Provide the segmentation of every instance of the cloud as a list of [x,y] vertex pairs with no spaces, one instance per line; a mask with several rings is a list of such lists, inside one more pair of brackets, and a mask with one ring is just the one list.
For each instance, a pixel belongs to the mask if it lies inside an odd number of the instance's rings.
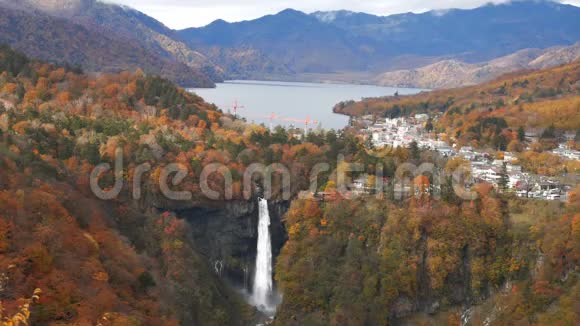
[[[223,19],[227,21],[239,21],[253,19],[269,14],[273,14],[287,8],[291,8],[307,12],[337,10],[343,9],[380,15],[386,15],[405,12],[424,12],[430,10],[443,10],[453,8],[474,8],[490,2],[495,3],[504,3],[510,0],[390,0],[374,0],[370,1],[350,0],[216,0],[104,0],[104,1],[127,5],[139,10],[161,21],[171,28],[179,29],[189,27],[203,26],[217,19]],[[580,6],[580,0],[565,0],[564,3]]]

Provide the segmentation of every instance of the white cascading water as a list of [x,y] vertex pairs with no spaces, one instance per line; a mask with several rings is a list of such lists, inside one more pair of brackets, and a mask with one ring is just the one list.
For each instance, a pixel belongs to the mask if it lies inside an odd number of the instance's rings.
[[259,214],[258,231],[257,252],[254,281],[253,285],[252,300],[254,305],[263,312],[270,313],[275,311],[275,306],[271,302],[273,289],[272,272],[272,247],[269,227],[270,225],[270,219],[267,200],[259,198]]

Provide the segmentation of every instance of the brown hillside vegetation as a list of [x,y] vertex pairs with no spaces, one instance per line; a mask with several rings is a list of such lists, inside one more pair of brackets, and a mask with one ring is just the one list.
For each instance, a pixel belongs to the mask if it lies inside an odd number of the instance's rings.
[[[276,325],[392,325],[409,315],[404,324],[421,325],[458,325],[462,314],[461,301],[474,306],[471,320],[474,325],[484,325],[486,320],[502,325],[573,325],[580,321],[577,274],[580,245],[578,197],[574,197],[567,207],[553,202],[512,200],[507,202],[482,186],[479,199],[458,205],[440,201],[411,201],[400,206],[372,198],[354,201],[340,200],[320,204],[306,200],[296,200],[285,217],[290,236],[277,262],[277,279],[285,297],[277,315]],[[432,314],[434,304],[441,307],[439,314]],[[432,311],[428,314],[413,314],[412,311]]]
[[[0,48],[0,186],[0,297],[7,317],[16,314],[23,302],[38,287],[44,293],[30,308],[30,322],[35,325],[73,324],[81,325],[157,325],[199,324],[218,325],[240,323],[242,303],[214,277],[205,261],[195,249],[188,224],[171,213],[154,210],[143,212],[131,202],[122,199],[106,202],[97,199],[89,189],[89,172],[100,162],[111,162],[117,148],[122,148],[129,166],[139,160],[152,162],[170,151],[179,152],[186,136],[189,140],[209,132],[222,114],[196,96],[188,93],[166,80],[140,72],[93,76],[84,75],[70,69],[33,61],[6,48]],[[175,154],[167,154],[167,160],[175,159]]]
[[[0,44],[8,44],[31,57],[57,63],[67,63],[81,66],[87,71],[95,72],[116,73],[126,70],[133,70],[140,68],[149,73],[163,76],[181,85],[191,87],[210,87],[214,85],[211,79],[202,72],[200,65],[190,65],[184,60],[177,60],[167,53],[158,50],[161,46],[144,43],[142,35],[150,35],[144,30],[139,37],[133,35],[121,34],[121,28],[112,26],[108,29],[96,28],[98,24],[91,21],[82,21],[78,14],[76,21],[70,20],[62,16],[54,16],[38,10],[24,10],[24,3],[17,3],[0,0]],[[142,26],[123,17],[116,17],[119,24],[123,22],[132,26]],[[95,17],[95,21],[103,21],[102,15]],[[98,7],[108,8],[109,6],[100,3]],[[187,49],[181,49],[188,54],[193,51]],[[161,39],[165,36],[158,33],[157,37]],[[50,4],[44,1],[44,7]]]

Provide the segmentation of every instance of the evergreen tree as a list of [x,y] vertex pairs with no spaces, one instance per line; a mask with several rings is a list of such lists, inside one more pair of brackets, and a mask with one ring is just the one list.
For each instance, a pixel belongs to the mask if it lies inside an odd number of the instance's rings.
[[507,165],[505,162],[502,167],[502,170],[500,174],[500,178],[498,182],[498,184],[499,190],[503,192],[503,191],[507,190],[509,179],[507,172]]
[[81,158],[86,159],[90,164],[95,165],[99,164],[100,161],[99,144],[94,142],[92,142],[83,146],[80,150],[80,154]]
[[441,185],[441,199],[446,202],[452,204],[457,204],[460,202],[460,198],[456,195],[453,186],[453,176],[449,176],[445,178],[445,182]]
[[420,158],[420,150],[416,141],[412,141],[409,146],[409,148],[411,156],[412,159],[417,160]]
[[429,117],[426,123],[425,127],[426,131],[430,132],[434,129],[433,122],[431,117]]
[[542,139],[551,139],[556,137],[556,131],[554,125],[552,125],[545,129],[541,136]]
[[18,83],[16,90],[16,95],[18,99],[19,102],[22,101],[26,92],[26,91],[24,87],[21,83]]
[[517,133],[517,137],[520,142],[524,142],[525,140],[525,131],[523,127],[521,125],[518,129]]

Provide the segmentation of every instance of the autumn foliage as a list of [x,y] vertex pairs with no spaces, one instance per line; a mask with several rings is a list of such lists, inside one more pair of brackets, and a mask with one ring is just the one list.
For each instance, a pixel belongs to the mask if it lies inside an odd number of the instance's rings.
[[434,131],[438,133],[445,133],[450,141],[459,145],[482,146],[505,149],[513,142],[511,150],[517,149],[518,135],[516,131],[520,128],[541,133],[542,130],[553,127],[557,130],[576,133],[580,124],[580,60],[569,64],[537,71],[527,71],[509,74],[492,81],[480,85],[421,93],[417,95],[366,99],[359,102],[340,103],[334,111],[352,116],[373,115],[377,118],[407,116],[419,113],[428,113],[434,116],[441,113]]

